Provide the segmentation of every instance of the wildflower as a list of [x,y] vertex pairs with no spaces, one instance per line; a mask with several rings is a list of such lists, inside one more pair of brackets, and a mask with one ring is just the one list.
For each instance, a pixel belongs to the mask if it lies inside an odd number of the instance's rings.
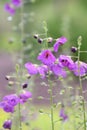
[[11,2],[14,6],[19,7],[21,4],[21,0],[11,0]]
[[5,9],[9,14],[14,15],[15,13],[15,9],[8,3],[6,3],[4,9],[5,7]]
[[54,51],[57,52],[60,45],[62,45],[67,42],[67,38],[66,38],[62,36],[61,38],[60,36],[59,40],[58,38],[55,44],[54,45]]
[[32,93],[28,91],[22,91],[24,92],[19,95],[20,101],[21,104],[25,103],[28,99],[32,97]]
[[25,68],[29,71],[28,72],[30,75],[34,75],[38,73],[37,65],[33,64],[30,62],[29,62],[25,64]]
[[56,59],[55,57],[50,50],[44,50],[38,55],[37,59],[39,60],[44,64],[49,66],[50,65],[54,63]]
[[80,76],[78,75],[82,76],[86,75],[87,71],[87,64],[83,62],[79,61],[79,64],[78,61],[75,62],[75,68],[74,66],[73,71],[76,76]]
[[3,98],[3,101],[7,102],[9,105],[16,106],[19,102],[19,97],[15,94],[11,94],[6,96]]
[[61,108],[59,116],[61,117],[63,121],[66,121],[68,118],[67,114],[65,113],[64,108]]
[[47,38],[47,43],[52,43],[53,39],[54,38],[51,37]]
[[45,78],[46,74],[48,71],[48,67],[46,65],[42,65],[38,67],[38,71],[41,76],[41,78]]
[[3,124],[3,128],[6,129],[7,129],[11,130],[12,122],[11,120],[6,120]]
[[51,71],[57,76],[62,76],[64,79],[66,76],[66,71],[60,66],[58,65],[60,64],[56,64],[56,63],[51,66]]
[[4,101],[3,100],[0,104],[0,106],[4,111],[8,113],[9,112],[13,113],[14,111],[14,107],[8,103]]
[[66,67],[72,71],[75,66],[74,62],[73,61],[70,57],[64,55],[60,55],[59,59],[59,63],[61,67]]

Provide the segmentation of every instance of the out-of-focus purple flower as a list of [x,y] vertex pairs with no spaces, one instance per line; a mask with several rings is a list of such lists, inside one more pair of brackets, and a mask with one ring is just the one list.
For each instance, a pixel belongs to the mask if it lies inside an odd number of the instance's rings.
[[15,13],[15,9],[12,7],[11,6],[9,3],[6,3],[4,7],[5,11],[7,11],[9,14],[14,15]]
[[39,60],[44,64],[48,66],[52,65],[55,61],[57,59],[55,57],[50,50],[44,50],[38,55],[37,59]]
[[4,101],[3,100],[0,104],[0,106],[4,111],[8,113],[9,112],[13,113],[14,111],[14,107],[8,103]]
[[34,75],[38,73],[37,65],[33,64],[30,62],[29,62],[25,64],[25,68],[29,71],[28,72],[30,75]]
[[66,121],[68,118],[67,114],[65,113],[64,108],[61,108],[59,115],[62,119],[64,121]]
[[19,95],[20,101],[21,104],[25,103],[28,99],[32,97],[32,93],[28,91],[22,91],[24,92]]
[[59,60],[59,65],[62,67],[67,67],[68,69],[72,71],[74,69],[75,65],[75,64],[71,58],[67,56],[63,55],[60,55]]
[[80,61],[78,64],[78,61],[75,62],[75,66],[73,70],[73,71],[76,76],[80,76],[78,75],[83,76],[87,74],[87,64],[83,62]]
[[62,76],[64,79],[67,75],[66,72],[63,68],[58,65],[60,64],[53,64],[50,68],[53,73],[57,76]]
[[11,130],[12,122],[11,120],[6,120],[3,124],[3,128],[6,129],[7,129]]
[[13,106],[16,106],[19,102],[19,97],[15,94],[11,94],[6,96],[3,98],[3,102],[4,101]]
[[20,0],[11,0],[11,2],[14,6],[19,7],[20,6],[22,1]]
[[41,77],[41,78],[45,78],[46,75],[48,71],[48,67],[46,65],[42,65],[38,67],[38,71]]
[[55,44],[54,45],[54,51],[57,52],[60,45],[62,45],[67,42],[67,37],[66,39],[63,35],[62,37],[58,38]]

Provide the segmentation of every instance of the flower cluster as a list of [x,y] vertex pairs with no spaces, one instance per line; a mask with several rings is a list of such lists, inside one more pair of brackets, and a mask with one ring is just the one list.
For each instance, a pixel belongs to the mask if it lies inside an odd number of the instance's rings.
[[15,94],[11,94],[4,97],[2,102],[0,102],[0,106],[4,111],[8,113],[9,112],[13,113],[15,109],[15,106],[19,104],[19,103],[22,104],[26,102],[27,102],[28,99],[32,97],[32,96],[31,92],[27,91],[22,91],[24,92],[18,95],[18,96]]
[[[40,54],[38,55],[37,59],[41,61],[41,65],[31,64],[33,63],[29,62],[25,64],[25,68],[27,69],[29,74],[31,75],[40,74],[42,78],[46,77],[46,75],[49,71],[54,74],[54,75],[59,77],[60,76],[64,78],[67,76],[67,72],[66,69],[67,69],[72,72],[73,72],[74,75],[79,76],[79,75],[82,76],[86,75],[87,71],[87,64],[83,62],[73,61],[70,56],[62,55],[61,55],[57,58],[54,56],[50,49],[45,49],[47,50],[42,50]],[[67,37],[66,39],[63,35],[62,37],[58,38],[56,42],[53,47],[54,48],[54,52],[57,52],[59,47],[60,46],[66,43],[67,41]]]
[[20,6],[22,4],[21,0],[11,0],[10,3],[6,3],[4,9],[5,7],[5,9],[10,15],[14,15],[16,11],[16,8]]

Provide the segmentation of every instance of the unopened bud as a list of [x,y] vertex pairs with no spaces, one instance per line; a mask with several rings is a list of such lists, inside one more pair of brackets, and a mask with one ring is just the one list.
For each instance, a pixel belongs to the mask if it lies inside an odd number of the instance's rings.
[[43,41],[43,39],[39,38],[38,40],[38,44],[39,42],[41,44]]
[[9,86],[13,86],[14,82],[13,81],[9,81],[8,84]]
[[24,89],[28,87],[28,85],[29,84],[25,83],[22,85],[23,89]]
[[49,37],[47,40],[48,43],[52,43],[53,39],[52,37]]
[[71,50],[74,54],[77,50],[77,48],[75,47],[71,47]]
[[38,34],[35,34],[34,37],[36,40],[38,38]]
[[31,75],[27,74],[24,76],[28,79],[32,78],[31,77]]
[[5,76],[5,79],[8,80],[10,79],[10,76],[6,75],[8,76]]

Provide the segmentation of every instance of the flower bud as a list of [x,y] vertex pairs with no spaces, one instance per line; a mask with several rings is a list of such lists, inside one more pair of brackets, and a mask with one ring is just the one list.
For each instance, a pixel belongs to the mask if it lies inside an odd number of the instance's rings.
[[53,39],[52,37],[49,37],[47,40],[48,43],[52,43]]
[[25,83],[22,85],[23,89],[24,89],[28,87],[28,85],[29,84]]
[[38,34],[35,34],[34,37],[36,40],[38,38]]
[[11,120],[6,120],[3,124],[3,128],[6,129],[7,129],[11,130],[12,122]]
[[71,50],[74,54],[77,50],[77,48],[75,47],[71,47]]
[[43,41],[43,39],[39,38],[38,40],[38,44],[39,42],[41,44]]

